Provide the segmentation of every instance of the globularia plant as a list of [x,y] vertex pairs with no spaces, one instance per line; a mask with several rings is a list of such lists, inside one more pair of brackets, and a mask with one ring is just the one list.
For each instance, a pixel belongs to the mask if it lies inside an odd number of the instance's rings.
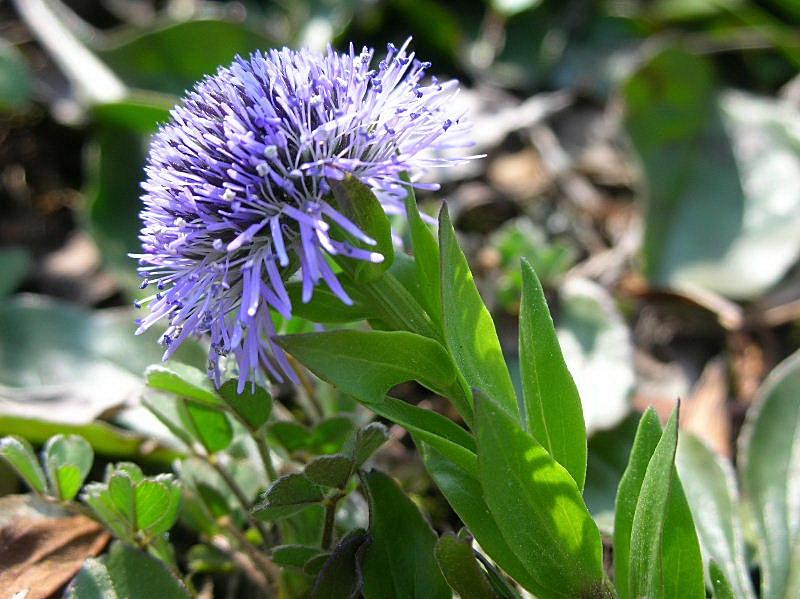
[[[734,525],[726,471],[719,465],[707,493],[695,464],[715,462],[695,441],[685,446],[686,496],[674,464],[678,446],[677,408],[664,429],[652,410],[642,416],[628,466],[618,489],[613,538],[604,540],[582,497],[587,469],[587,442],[580,397],[563,359],[541,285],[531,267],[523,262],[519,344],[521,384],[516,390],[489,312],[480,297],[444,205],[438,218],[438,236],[419,214],[413,192],[426,168],[451,162],[431,153],[463,143],[466,124],[452,109],[457,85],[423,79],[428,65],[390,44],[386,57],[373,67],[371,51],[319,54],[285,49],[240,59],[197,85],[153,139],[144,187],[141,274],[156,289],[139,329],[167,320],[165,360],[190,334],[209,338],[209,375],[175,362],[150,367],[145,404],[184,445],[173,476],[148,477],[129,463],[108,468],[105,481],[86,486],[81,498],[120,541],[106,558],[89,562],[67,591],[70,598],[93,598],[92,589],[111,585],[117,598],[197,596],[197,575],[243,572],[255,597],[401,599],[519,599],[521,587],[539,599],[703,599],[710,588],[716,598],[753,597],[740,530]],[[364,466],[387,437],[382,425],[355,426],[351,419],[317,407],[300,422],[268,394],[269,381],[303,380],[303,394],[313,396],[327,383],[410,432],[430,475],[465,526],[458,534],[438,537],[392,478]],[[27,443],[7,437],[0,452],[39,495],[84,511],[74,500],[91,466],[91,449],[75,437],[57,437],[44,448],[42,469]],[[773,548],[799,545],[758,517],[765,598],[796,598],[800,572]],[[394,385],[413,380],[450,400],[466,426],[388,395]],[[765,398],[745,452],[751,465],[763,461],[768,425],[794,404]],[[200,537],[187,564],[176,563],[168,538],[177,517]],[[749,469],[745,481],[755,499],[782,496],[780,513],[791,535],[797,526],[796,500],[751,487],[759,480]],[[396,251],[387,212],[406,215],[412,256]],[[348,520],[360,493],[369,509],[368,522]],[[780,442],[771,453],[790,469],[791,443]],[[315,332],[286,335],[302,322],[315,324]]]

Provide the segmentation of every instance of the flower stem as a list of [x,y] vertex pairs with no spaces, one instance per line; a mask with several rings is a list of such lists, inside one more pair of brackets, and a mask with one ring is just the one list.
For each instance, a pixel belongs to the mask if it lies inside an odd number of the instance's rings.
[[325,503],[325,517],[323,533],[321,545],[323,549],[330,549],[333,541],[333,536],[335,521],[335,516],[338,503],[344,496],[344,494],[340,492],[327,499]]
[[214,454],[205,456],[206,461],[215,469],[235,496],[243,509],[250,524],[257,529],[264,543],[268,542],[270,538],[270,534],[264,523],[253,516],[250,510],[249,502],[244,493],[230,473],[219,463]]

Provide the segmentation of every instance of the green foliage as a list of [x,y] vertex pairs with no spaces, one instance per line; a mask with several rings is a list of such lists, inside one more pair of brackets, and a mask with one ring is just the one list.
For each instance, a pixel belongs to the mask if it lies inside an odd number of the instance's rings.
[[361,564],[363,579],[362,593],[365,599],[412,599],[416,597],[424,597],[432,599],[449,598],[451,594],[434,558],[436,536],[417,508],[390,477],[376,470],[364,475],[363,483],[369,499],[371,511],[370,537],[371,541],[364,552]]
[[69,501],[78,493],[93,463],[94,455],[91,445],[82,437],[75,435],[56,435],[48,440],[42,451],[42,460],[49,484],[49,489],[51,494],[63,501]]
[[[353,277],[356,283],[367,283],[379,279],[392,265],[394,258],[394,250],[390,224],[382,206],[369,186],[349,174],[341,181],[329,180],[336,203],[342,214],[355,224],[362,231],[376,242],[374,246],[366,246],[370,250],[383,257],[381,262],[376,263],[343,259],[352,269]],[[366,244],[346,235],[349,242],[357,246]]]
[[149,597],[164,599],[189,599],[191,595],[185,585],[159,561],[143,552],[122,543],[115,543],[106,557],[88,559],[65,593],[65,599],[135,599]]
[[766,599],[789,598],[797,588],[800,566],[797,548],[800,543],[800,527],[798,517],[800,513],[800,494],[796,493],[797,448],[800,443],[800,353],[795,353],[776,368],[760,390],[757,401],[750,412],[740,440],[740,473],[744,495],[758,535],[756,546],[762,570],[761,598]]
[[718,574],[711,568],[709,574],[712,581],[725,579],[725,584],[732,589],[731,596],[743,599],[754,599],[755,595],[747,561],[740,505],[734,471],[730,464],[693,435],[683,434],[679,441],[676,461],[681,480],[691,508],[704,555],[713,564]]
[[564,361],[542,288],[531,266],[522,260],[523,288],[521,304],[519,344],[520,364],[527,430],[537,439],[553,458],[566,468],[582,492],[586,473],[587,453],[585,428],[580,397],[571,375]]
[[[543,599],[565,597],[589,597],[591,590],[604,586],[601,539],[596,525],[587,510],[574,480],[518,422],[488,397],[476,393],[476,411],[479,476],[487,506],[496,520],[501,533],[518,559],[524,562],[536,586],[529,589]],[[534,561],[530,559],[531,554],[538,556]]]
[[7,112],[23,109],[28,105],[32,89],[31,77],[25,60],[17,48],[4,39],[0,38],[0,111]]
[[435,550],[435,554],[438,565],[451,588],[458,593],[462,599],[496,599],[497,597],[473,553],[471,539],[462,539],[453,535],[444,535],[438,541]]
[[411,380],[415,380],[437,392],[449,397],[454,397],[462,409],[466,409],[452,361],[442,346],[434,340],[405,331],[370,331],[340,330],[321,333],[286,336],[279,339],[279,344],[321,378],[363,402],[370,403],[378,401],[395,385]]
[[439,219],[440,277],[442,306],[458,306],[458,309],[448,309],[444,311],[443,320],[445,341],[453,359],[467,383],[472,387],[480,389],[505,408],[511,414],[518,415],[516,395],[502,352],[493,321],[478,292],[466,259],[457,241],[447,208],[443,206]]
[[363,583],[358,562],[362,548],[370,542],[370,537],[366,532],[360,529],[355,529],[344,536],[324,563],[316,579],[310,599],[338,599],[346,597],[356,597]]
[[31,489],[43,495],[47,489],[47,483],[44,472],[38,462],[29,442],[23,438],[11,436],[0,439],[0,454],[12,467]]
[[676,408],[649,460],[637,498],[630,534],[629,588],[631,597],[674,598],[693,598],[702,599],[705,595],[702,564],[698,541],[690,511],[674,466],[674,461],[677,448],[677,423],[678,413]]

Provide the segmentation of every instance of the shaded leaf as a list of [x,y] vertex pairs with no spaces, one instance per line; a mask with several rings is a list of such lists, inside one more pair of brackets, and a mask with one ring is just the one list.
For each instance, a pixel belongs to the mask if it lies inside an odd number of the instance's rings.
[[258,518],[264,520],[274,520],[287,517],[321,501],[324,497],[320,488],[309,480],[305,475],[296,473],[281,477],[267,490],[263,497],[251,511]]
[[221,451],[228,447],[233,439],[233,428],[225,413],[219,408],[209,406],[190,400],[178,400],[178,413],[185,429],[189,431],[193,437],[201,443],[209,453]]
[[254,391],[250,384],[241,393],[237,393],[237,381],[231,380],[222,385],[219,392],[225,402],[251,431],[256,431],[268,421],[272,411],[272,397],[268,391],[260,386],[256,386]]
[[450,534],[441,537],[436,545],[435,554],[438,565],[451,588],[456,591],[461,599],[497,599],[497,595],[493,590],[473,553],[471,540],[467,539],[460,539],[454,535]]
[[164,599],[190,599],[190,594],[186,588],[160,561],[141,551],[123,543],[115,542],[108,555],[102,558],[87,560],[77,577],[70,584],[65,593],[65,599],[135,599],[149,597]]
[[356,282],[364,283],[376,280],[392,265],[394,258],[394,249],[390,224],[383,207],[370,187],[348,173],[343,180],[329,179],[329,183],[338,207],[342,214],[352,222],[364,233],[375,241],[375,245],[366,245],[351,238],[351,243],[362,246],[383,257],[382,261],[375,263],[367,261],[353,261],[353,276]]
[[310,481],[318,485],[334,488],[344,488],[349,478],[353,471],[355,465],[351,458],[341,454],[319,456],[306,465],[303,472]]
[[341,539],[334,550],[324,563],[316,579],[311,595],[311,599],[353,599],[357,597],[362,582],[357,561],[358,555],[369,542],[369,535],[361,529],[357,529],[350,532]]
[[537,587],[536,579],[529,574],[525,565],[526,561],[519,559],[501,533],[497,523],[486,504],[477,471],[477,462],[473,456],[474,464],[471,469],[463,467],[457,462],[447,458],[427,443],[418,441],[415,436],[415,441],[420,449],[426,468],[436,484],[458,516],[488,555],[507,573],[524,587],[529,589]]
[[793,570],[798,568],[797,562],[792,562],[793,552],[800,542],[800,494],[797,487],[799,462],[797,449],[800,444],[800,352],[796,352],[774,369],[760,389],[756,400],[748,413],[740,439],[739,466],[743,489],[757,533],[757,549],[762,575],[761,596],[765,599],[789,598],[788,587]]
[[305,563],[324,552],[318,546],[296,545],[280,545],[272,548],[271,558],[274,563],[281,566],[290,566],[302,569]]
[[[731,595],[743,599],[755,599],[755,594],[750,577],[746,555],[742,523],[734,473],[730,464],[694,436],[684,433],[679,440],[676,462],[681,481],[691,509],[705,559],[710,561],[733,590]],[[714,582],[714,573],[710,571],[710,577]]]
[[369,499],[371,514],[370,536],[372,541],[364,552],[361,561],[361,570],[363,577],[362,593],[365,599],[413,599],[417,597],[450,599],[451,593],[435,562],[434,551],[436,536],[417,508],[390,477],[378,471],[373,471],[364,475],[363,481]]

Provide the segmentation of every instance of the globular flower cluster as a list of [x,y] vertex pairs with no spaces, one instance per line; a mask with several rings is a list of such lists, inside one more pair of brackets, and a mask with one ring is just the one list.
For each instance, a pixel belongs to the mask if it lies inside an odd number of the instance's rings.
[[[219,386],[224,359],[230,357],[242,390],[248,380],[263,384],[268,373],[277,381],[295,377],[284,353],[272,341],[275,331],[271,310],[288,319],[293,311],[286,283],[292,277],[302,282],[302,301],[307,302],[321,281],[347,305],[352,302],[333,271],[328,256],[336,254],[379,263],[383,256],[364,248],[375,243],[330,203],[330,181],[352,175],[371,187],[387,212],[400,211],[407,190],[401,176],[406,173],[416,182],[428,167],[453,163],[431,151],[459,145],[465,124],[453,108],[452,98],[459,88],[456,81],[441,83],[425,76],[430,64],[416,60],[406,44],[399,49],[389,44],[387,56],[373,69],[373,50],[317,53],[284,49],[242,57],[196,84],[153,138],[145,171],[141,237],[143,253],[138,254],[143,289],[153,284],[156,293],[139,304],[148,304],[149,314],[138,321],[140,333],[162,319],[169,324],[160,341],[166,346],[165,359],[190,335],[210,336],[209,373]],[[360,247],[335,239],[330,233],[333,223],[364,243]]]

